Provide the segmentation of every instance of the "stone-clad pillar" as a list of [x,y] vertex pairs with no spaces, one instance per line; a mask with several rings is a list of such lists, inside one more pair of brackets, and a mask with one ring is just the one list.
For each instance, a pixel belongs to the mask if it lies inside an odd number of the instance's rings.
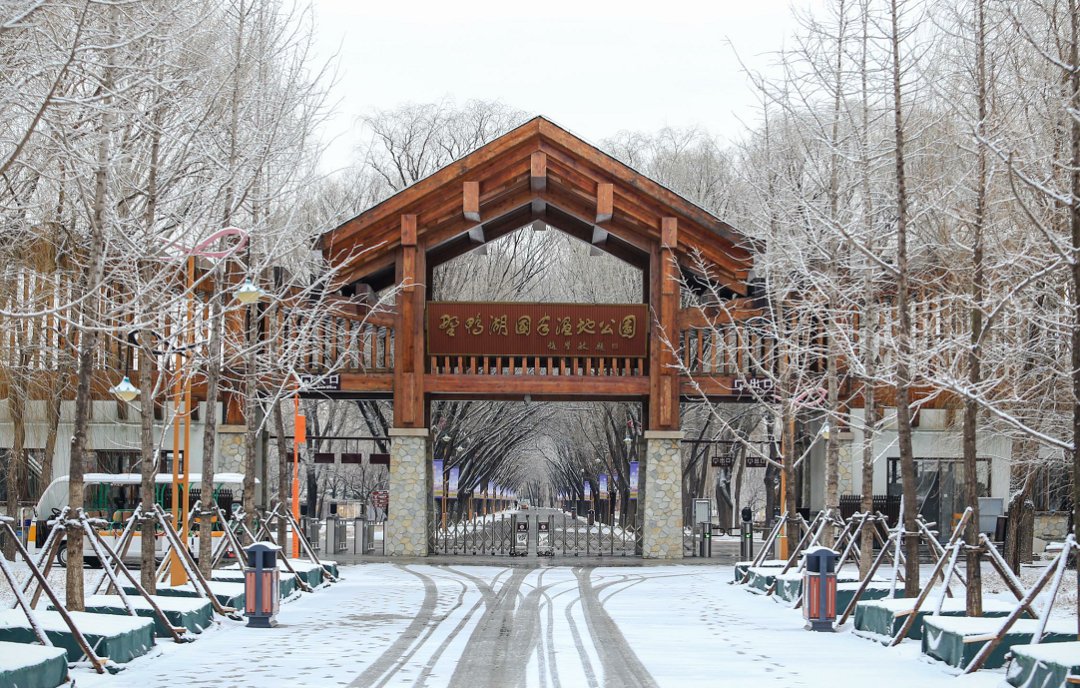
[[646,431],[644,435],[646,443],[646,458],[642,555],[646,558],[667,559],[681,559],[683,555],[682,482],[682,463],[680,441],[684,434],[679,431]]
[[389,508],[385,530],[385,554],[391,556],[426,556],[428,552],[428,527],[430,519],[431,494],[431,463],[428,458],[428,430],[424,428],[392,428],[389,432],[391,440],[389,482]]

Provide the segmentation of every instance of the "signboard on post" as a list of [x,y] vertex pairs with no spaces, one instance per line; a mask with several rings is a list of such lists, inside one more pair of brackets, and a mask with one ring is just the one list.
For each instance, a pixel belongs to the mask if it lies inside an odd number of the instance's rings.
[[376,507],[384,511],[388,508],[389,495],[387,490],[378,490],[372,492],[372,504]]
[[639,483],[639,461],[631,461],[629,464],[629,498],[633,500],[638,499]]
[[549,517],[549,521],[538,521],[537,540],[537,554],[540,556],[551,556],[554,554],[551,540],[551,526],[550,519],[554,517]]
[[596,357],[624,357],[641,358],[648,355],[649,312],[647,304],[563,304],[464,302],[428,302],[427,307],[427,354],[434,356],[524,356]]
[[599,474],[599,499],[603,500],[608,498],[608,474]]
[[696,524],[707,523],[711,522],[711,502],[707,499],[694,499],[694,520]]
[[528,517],[524,516],[520,521],[515,518],[515,528],[513,548],[511,554],[515,556],[526,556],[528,552],[529,526]]

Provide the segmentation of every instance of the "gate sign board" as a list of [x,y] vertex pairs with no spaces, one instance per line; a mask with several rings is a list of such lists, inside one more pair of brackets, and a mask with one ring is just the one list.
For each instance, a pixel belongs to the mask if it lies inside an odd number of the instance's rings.
[[552,554],[550,525],[550,521],[538,521],[537,540],[537,553],[540,555],[548,555]]
[[427,353],[432,356],[548,356],[573,357],[644,357],[648,355],[649,310],[646,304],[568,304],[457,302],[427,302]]
[[515,521],[515,539],[513,548],[514,552],[520,555],[527,555],[528,547],[529,525],[527,516],[522,520]]

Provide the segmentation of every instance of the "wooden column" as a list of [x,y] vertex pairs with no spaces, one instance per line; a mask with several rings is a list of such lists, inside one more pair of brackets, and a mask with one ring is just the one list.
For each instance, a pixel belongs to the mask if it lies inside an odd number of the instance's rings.
[[672,367],[676,360],[675,355],[663,339],[676,346],[678,342],[677,319],[680,291],[677,268],[674,260],[678,234],[677,217],[663,217],[661,223],[661,241],[659,246],[654,245],[650,258],[649,302],[654,320],[651,324],[650,343],[649,430],[675,431],[680,428],[678,385],[678,370]]
[[423,282],[427,275],[425,254],[417,239],[417,215],[401,215],[401,244],[396,265],[396,280],[401,286],[395,318],[394,417],[394,428],[426,428],[426,407],[423,388],[424,370],[424,316],[426,297],[426,286]]

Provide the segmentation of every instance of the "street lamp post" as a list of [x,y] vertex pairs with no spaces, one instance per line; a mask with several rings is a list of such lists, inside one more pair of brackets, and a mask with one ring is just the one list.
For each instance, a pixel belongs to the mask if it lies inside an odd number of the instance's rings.
[[[194,347],[195,335],[192,327],[194,310],[195,258],[223,259],[230,257],[245,246],[250,235],[247,231],[234,227],[227,227],[217,231],[193,247],[185,247],[173,242],[165,242],[172,247],[181,249],[186,265],[186,304],[184,325],[179,328],[187,340],[182,345],[173,347],[172,353],[176,356],[174,367],[173,401],[172,508],[173,523],[180,528],[182,542],[186,544],[190,536],[190,476],[191,394],[191,376],[182,370],[181,361],[184,357],[184,351]],[[122,381],[109,390],[120,400],[130,404],[139,394],[126,374]],[[187,574],[176,551],[172,553],[170,564],[170,581],[174,586],[188,583]],[[245,282],[235,296],[243,303],[251,303],[262,295],[261,291],[249,282]],[[234,245],[224,250],[210,249],[217,241],[231,236],[239,238]],[[204,462],[215,460],[211,457],[203,457]],[[210,422],[215,422],[215,414],[210,414]],[[183,459],[183,469],[181,472],[181,455]],[[207,400],[211,405],[217,400]]]

